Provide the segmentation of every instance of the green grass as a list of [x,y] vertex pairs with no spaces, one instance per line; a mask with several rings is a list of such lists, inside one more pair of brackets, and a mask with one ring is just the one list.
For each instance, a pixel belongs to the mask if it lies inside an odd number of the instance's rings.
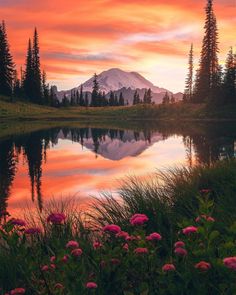
[[117,121],[124,120],[122,121],[139,120],[162,120],[167,121],[176,120],[180,121],[189,120],[232,120],[236,119],[236,106],[228,106],[215,109],[210,108],[203,104],[195,105],[197,104],[188,104],[178,103],[166,106],[162,105],[142,105],[118,107],[97,107],[99,108],[91,107],[87,108],[83,107],[70,107],[57,109],[50,107],[36,105],[22,101],[18,101],[13,103],[7,98],[2,97],[0,100],[0,121],[13,120],[49,120],[53,121],[60,120],[68,120],[91,121],[99,122],[104,121]]

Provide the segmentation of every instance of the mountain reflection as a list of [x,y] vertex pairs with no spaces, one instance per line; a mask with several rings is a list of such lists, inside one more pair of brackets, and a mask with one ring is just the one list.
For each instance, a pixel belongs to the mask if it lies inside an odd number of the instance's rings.
[[42,188],[43,165],[47,160],[47,154],[48,150],[65,140],[78,143],[84,148],[93,151],[96,157],[100,156],[110,161],[118,161],[130,157],[137,157],[150,147],[156,143],[177,135],[183,137],[183,144],[185,148],[186,159],[189,166],[200,164],[210,165],[214,162],[222,159],[235,157],[236,149],[236,132],[234,126],[230,123],[228,127],[224,124],[216,125],[213,124],[208,126],[198,126],[197,128],[172,126],[159,126],[155,128],[146,126],[141,129],[133,130],[120,130],[100,128],[70,128],[68,127],[48,129],[21,135],[20,134],[7,139],[0,139],[0,210],[6,210],[8,206],[8,200],[17,170],[19,163],[19,157],[22,157],[24,162],[28,168],[28,177],[30,181],[32,201],[37,200],[38,207],[42,210],[43,204]]

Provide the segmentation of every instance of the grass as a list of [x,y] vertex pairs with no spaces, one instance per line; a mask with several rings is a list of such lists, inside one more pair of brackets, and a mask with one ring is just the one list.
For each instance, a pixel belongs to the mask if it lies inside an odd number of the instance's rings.
[[74,120],[92,122],[101,122],[118,121],[122,120],[126,121],[135,120],[160,120],[169,121],[174,120],[183,121],[222,120],[236,120],[236,106],[227,106],[216,109],[210,108],[203,104],[188,104],[178,103],[166,106],[162,105],[142,105],[118,107],[100,107],[96,108],[92,107],[87,108],[83,107],[72,107],[56,109],[51,107],[41,106],[22,101],[17,101],[16,103],[12,103],[7,97],[0,97],[0,121],[12,120],[15,121],[40,120],[38,121],[47,120],[55,121],[60,120]]
[[95,224],[103,225],[109,223],[114,223],[124,227],[128,224],[129,216],[138,212],[142,212],[150,217],[149,230],[152,231],[157,228],[163,233],[169,232],[170,234],[180,221],[185,218],[190,218],[195,214],[198,203],[197,197],[200,190],[206,188],[211,190],[211,195],[214,199],[216,206],[215,215],[218,220],[222,220],[225,224],[229,224],[236,220],[236,214],[235,210],[236,202],[236,160],[218,162],[209,167],[207,166],[200,166],[189,168],[175,168],[167,170],[163,172],[157,172],[155,176],[149,181],[143,181],[133,177],[125,179],[121,188],[118,193],[119,199],[111,194],[106,194],[101,197],[96,199],[91,216]]
[[[149,182],[141,182],[134,178],[126,179],[119,191],[119,199],[106,195],[103,200],[97,198],[91,213],[81,216],[73,202],[63,203],[47,203],[43,212],[38,211],[34,215],[30,214],[26,215],[27,227],[40,226],[41,234],[27,236],[21,226],[13,226],[10,219],[5,222],[1,218],[0,245],[0,289],[0,294],[4,294],[15,288],[25,288],[25,295],[74,295],[78,294],[91,295],[153,295],[160,294],[185,295],[189,294],[194,295],[223,294],[228,295],[235,294],[235,264],[233,269],[224,265],[223,259],[232,256],[236,259],[235,245],[236,231],[236,226],[235,222],[236,160],[219,162],[210,167],[181,168],[159,173]],[[130,240],[125,240],[110,233],[104,233],[101,226],[114,223],[121,226],[122,230],[126,230]],[[129,221],[131,216],[137,213],[145,214],[150,219],[140,226],[133,226]],[[79,242],[78,246],[83,252],[80,257],[75,257],[71,251],[64,246],[70,239]],[[46,221],[48,215],[53,212],[64,213],[66,217],[64,222],[51,224]],[[180,257],[174,253],[174,243],[180,239],[184,242],[187,256]],[[191,225],[197,226],[197,233],[185,236],[181,229]],[[147,236],[155,231],[161,234],[162,240],[148,242]],[[166,273],[162,268],[166,264],[170,264],[177,269]],[[198,221],[194,220],[198,216],[215,217],[216,222],[209,222],[203,217]],[[85,288],[88,281],[98,284],[96,289]],[[198,192],[204,188],[210,188],[210,194]],[[145,254],[135,254],[139,248],[146,250]],[[207,264],[207,270],[197,266],[203,262]],[[94,248],[94,241],[101,243],[101,248]],[[44,265],[48,270],[41,270]],[[61,260],[66,256],[66,262]],[[123,248],[127,243],[128,249]]]

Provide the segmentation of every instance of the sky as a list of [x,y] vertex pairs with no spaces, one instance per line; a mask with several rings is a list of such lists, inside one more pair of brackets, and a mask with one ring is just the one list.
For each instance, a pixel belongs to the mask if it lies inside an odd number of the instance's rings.
[[[24,66],[28,40],[33,34],[34,27],[37,27],[40,40],[41,64],[43,69],[47,72],[48,81],[52,84],[57,85],[59,90],[68,89],[78,86],[92,76],[95,72],[99,73],[110,68],[120,68],[126,71],[137,71],[157,86],[166,88],[174,92],[183,91],[185,78],[187,73],[187,57],[191,42],[194,44],[195,60],[195,67],[197,67],[203,34],[205,0],[70,0],[42,0],[38,1],[26,0],[0,0],[0,17],[5,20],[12,54],[18,67]],[[220,49],[220,61],[223,65],[230,46],[236,47],[235,33],[236,23],[236,0],[214,0],[214,7],[218,22]]]

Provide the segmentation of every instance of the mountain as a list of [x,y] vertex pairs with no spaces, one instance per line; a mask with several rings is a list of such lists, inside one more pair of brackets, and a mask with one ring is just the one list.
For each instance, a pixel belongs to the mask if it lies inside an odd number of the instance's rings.
[[[153,95],[153,101],[156,103],[160,103],[166,91],[170,94],[172,94],[172,92],[164,88],[161,88],[156,86],[141,75],[136,72],[127,72],[117,68],[113,68],[99,74],[97,79],[100,87],[100,90],[103,91],[109,96],[110,91],[114,91],[118,96],[121,91],[125,99],[131,104],[133,100],[133,94],[137,88],[141,98],[143,97],[145,90],[151,88]],[[60,101],[65,95],[70,97],[72,91],[77,91],[81,87],[79,86],[70,90],[64,91],[55,91]],[[93,77],[83,83],[83,90],[91,94],[92,89],[93,85]],[[177,100],[182,99],[182,93],[173,94]]]

